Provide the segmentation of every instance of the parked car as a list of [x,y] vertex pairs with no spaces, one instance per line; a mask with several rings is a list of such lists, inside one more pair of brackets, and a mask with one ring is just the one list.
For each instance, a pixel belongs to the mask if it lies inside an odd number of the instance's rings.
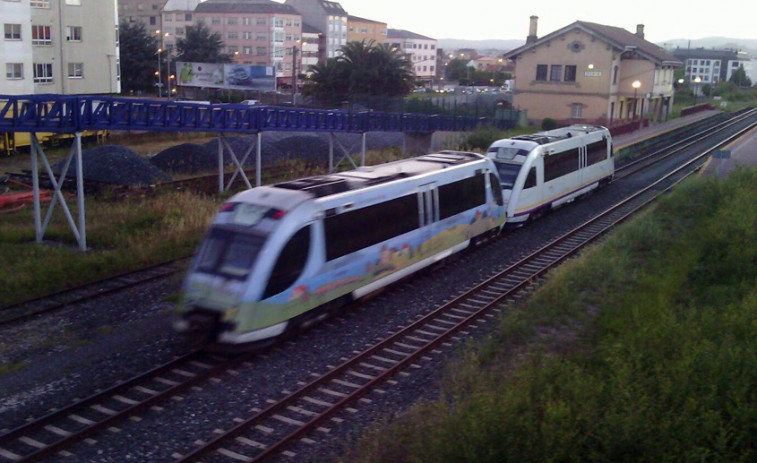
[[241,101],[241,104],[247,105],[250,106],[255,106],[260,105],[262,104],[260,100],[250,99],[246,100]]

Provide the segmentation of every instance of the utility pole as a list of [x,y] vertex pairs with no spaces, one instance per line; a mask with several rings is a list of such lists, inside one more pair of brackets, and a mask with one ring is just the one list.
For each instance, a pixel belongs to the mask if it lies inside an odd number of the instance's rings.
[[296,83],[297,69],[297,54],[298,50],[296,46],[293,46],[293,50],[292,54],[293,58],[292,69],[292,99],[291,101],[292,105],[295,105],[295,97],[297,89]]

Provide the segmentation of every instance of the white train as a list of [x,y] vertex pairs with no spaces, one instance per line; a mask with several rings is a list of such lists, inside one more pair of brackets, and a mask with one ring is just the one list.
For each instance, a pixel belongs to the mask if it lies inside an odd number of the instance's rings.
[[217,214],[188,271],[174,327],[181,332],[199,332],[223,344],[244,344],[278,336],[290,327],[304,325],[331,308],[364,296],[449,256],[480,240],[500,233],[505,221],[504,201],[495,162],[483,155],[464,152],[444,151],[381,165],[254,188],[234,195]]
[[552,209],[611,182],[614,174],[614,161],[611,135],[607,128],[599,126],[572,125],[568,127],[495,141],[487,150],[487,156],[494,160],[498,170],[505,200],[508,225],[519,225],[530,219],[535,219]]

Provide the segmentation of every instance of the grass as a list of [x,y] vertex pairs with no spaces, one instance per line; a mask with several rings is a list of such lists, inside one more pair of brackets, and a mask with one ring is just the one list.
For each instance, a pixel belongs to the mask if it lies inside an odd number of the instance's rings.
[[708,178],[689,182],[659,204],[652,212],[623,227],[604,242],[557,269],[546,284],[521,306],[510,307],[490,340],[464,350],[459,360],[448,366],[440,398],[414,407],[399,419],[389,418],[357,440],[341,461],[396,462],[703,461],[725,462],[754,461],[757,456],[757,298],[757,246],[756,169],[735,171],[727,180]]
[[[167,193],[155,198],[133,198],[122,201],[86,200],[86,233],[89,252],[78,252],[74,236],[58,206],[44,237],[49,246],[41,246],[35,243],[33,214],[30,205],[19,212],[4,215],[0,227],[0,253],[3,257],[3,264],[0,268],[0,280],[4,282],[0,289],[0,305],[5,305],[111,275],[178,257],[191,255],[218,206],[219,200],[185,191]],[[73,217],[77,215],[75,202],[70,205]]]

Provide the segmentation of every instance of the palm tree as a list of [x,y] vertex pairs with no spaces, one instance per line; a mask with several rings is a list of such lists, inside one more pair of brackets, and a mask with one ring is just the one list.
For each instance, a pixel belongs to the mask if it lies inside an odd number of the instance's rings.
[[310,75],[308,81],[304,86],[302,92],[305,96],[309,96],[322,103],[331,106],[336,106],[348,98],[347,80],[348,70],[341,62],[334,58],[330,58],[309,67]]
[[303,93],[325,103],[333,105],[348,99],[353,99],[359,95],[401,96],[410,92],[414,86],[415,76],[410,62],[404,54],[390,46],[369,41],[353,41],[342,47],[340,56],[326,60],[310,68],[311,74],[310,83],[303,89]]

